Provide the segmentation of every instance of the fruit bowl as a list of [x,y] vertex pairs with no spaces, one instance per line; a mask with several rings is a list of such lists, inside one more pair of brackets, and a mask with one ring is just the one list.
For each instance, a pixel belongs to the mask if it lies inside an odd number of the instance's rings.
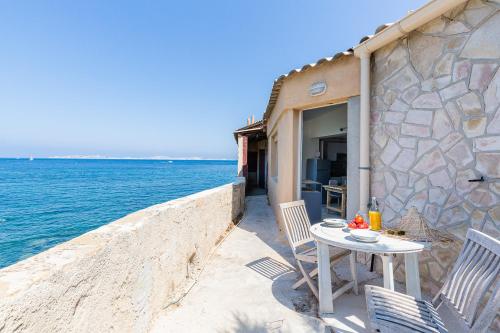
[[368,224],[360,214],[356,214],[354,218],[347,224],[347,227],[352,230],[355,229],[369,229],[369,225]]

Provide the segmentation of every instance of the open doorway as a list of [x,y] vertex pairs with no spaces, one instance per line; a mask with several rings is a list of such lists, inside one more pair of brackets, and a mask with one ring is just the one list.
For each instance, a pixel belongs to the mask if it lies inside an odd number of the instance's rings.
[[248,172],[246,188],[247,195],[261,195],[266,194],[266,175],[267,165],[266,154],[266,150],[267,140],[261,140],[259,141],[250,141],[248,145]]
[[348,157],[347,146],[347,103],[343,103],[309,110],[303,110],[302,116],[301,189],[301,197],[305,202],[309,216],[312,222],[316,222],[325,217],[345,217],[347,193],[347,161]]

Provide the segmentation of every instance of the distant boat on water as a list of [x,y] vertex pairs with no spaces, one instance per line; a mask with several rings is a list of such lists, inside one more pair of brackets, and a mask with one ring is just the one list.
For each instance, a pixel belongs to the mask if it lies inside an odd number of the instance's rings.
[[35,159],[31,156],[30,158],[29,156],[29,160],[32,161]]

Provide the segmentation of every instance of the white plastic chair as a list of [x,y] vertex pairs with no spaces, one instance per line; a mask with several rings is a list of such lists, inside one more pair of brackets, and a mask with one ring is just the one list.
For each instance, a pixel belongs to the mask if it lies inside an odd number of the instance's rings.
[[[318,269],[317,267],[308,273],[303,266],[303,262],[317,264],[317,250],[309,230],[311,226],[306,210],[304,200],[279,204],[285,226],[288,241],[292,249],[297,265],[303,276],[298,282],[293,285],[294,290],[306,282],[314,295],[319,299],[318,293],[318,289],[312,278],[318,274]],[[330,258],[332,266],[345,256],[349,255],[352,252],[348,250],[343,250]],[[339,280],[333,271],[334,280]]]
[[[455,319],[466,332],[485,332],[488,328],[500,309],[500,286],[498,273],[500,269],[500,241],[473,229],[469,229],[463,248],[450,274],[442,287],[433,300],[433,304],[410,296],[379,287],[366,285],[365,289],[367,305],[371,326],[373,332],[426,332],[439,333],[448,332],[436,309],[443,304],[446,306]],[[438,303],[437,307],[433,306]]]

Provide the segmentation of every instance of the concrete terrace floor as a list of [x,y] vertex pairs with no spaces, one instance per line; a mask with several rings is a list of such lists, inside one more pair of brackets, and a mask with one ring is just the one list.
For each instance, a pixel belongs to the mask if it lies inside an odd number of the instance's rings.
[[[265,196],[251,196],[246,199],[246,210],[243,219],[216,250],[199,278],[198,282],[177,306],[166,309],[155,321],[152,332],[313,332],[366,332],[366,315],[365,298],[361,292],[359,296],[349,293],[334,301],[335,315],[325,322],[317,316],[317,302],[305,285],[297,290],[292,290],[292,284],[297,281],[299,274],[295,271],[293,256],[284,236],[280,236],[274,216]],[[367,272],[366,266],[357,265],[360,283],[370,280],[370,284],[382,285],[381,279],[374,273]],[[334,269],[342,280],[349,280],[347,260]]]

